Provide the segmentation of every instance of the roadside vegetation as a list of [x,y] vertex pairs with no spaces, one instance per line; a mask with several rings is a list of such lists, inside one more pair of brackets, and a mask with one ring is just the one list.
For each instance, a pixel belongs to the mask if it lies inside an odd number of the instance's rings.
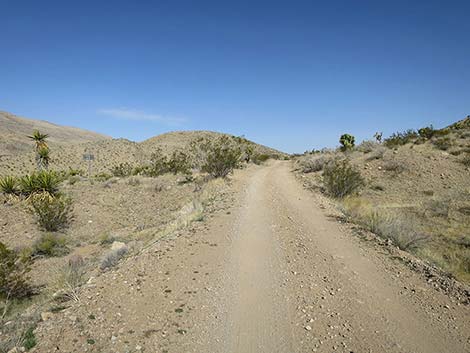
[[[210,209],[227,187],[226,179],[237,169],[244,168],[249,164],[261,165],[272,158],[282,158],[281,154],[267,153],[243,137],[223,135],[193,139],[185,148],[178,148],[168,151],[156,146],[144,158],[125,159],[103,169],[96,170],[67,165],[60,170],[54,169],[55,161],[50,156],[62,157],[48,144],[48,135],[35,130],[28,138],[32,144],[34,170],[22,175],[15,173],[0,176],[1,213],[5,232],[0,240],[0,323],[9,321],[14,322],[5,333],[6,341],[0,345],[0,352],[6,352],[15,347],[20,351],[31,349],[36,345],[35,327],[37,322],[68,306],[70,301],[79,301],[82,285],[94,274],[116,270],[127,257],[140,251],[148,245],[194,222],[203,221],[206,210]],[[93,255],[81,256],[81,249]],[[25,311],[37,313],[31,316]]]
[[442,129],[437,129],[430,125],[416,130],[410,129],[385,137],[378,131],[372,138],[356,145],[354,136],[347,134],[340,136],[338,149],[315,150],[296,156],[296,170],[303,174],[311,187],[322,191],[334,198],[348,219],[402,250],[410,252],[463,281],[470,283],[470,173],[470,117]]

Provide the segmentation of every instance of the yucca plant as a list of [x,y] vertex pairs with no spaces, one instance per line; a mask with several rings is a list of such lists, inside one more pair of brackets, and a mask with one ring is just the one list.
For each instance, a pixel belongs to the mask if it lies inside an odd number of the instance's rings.
[[34,172],[33,174],[24,176],[19,179],[20,190],[22,194],[29,195],[30,195],[36,192],[38,188],[37,187],[37,182]]
[[14,195],[18,193],[17,183],[17,179],[15,177],[9,176],[5,176],[7,177],[0,178],[0,191],[5,194],[10,195]]
[[53,171],[42,171],[25,176],[20,179],[20,189],[22,193],[28,196],[37,193],[46,193],[53,197],[58,192],[58,188],[60,180],[57,174]]
[[36,181],[39,193],[40,192],[45,192],[51,194],[49,195],[54,195],[58,192],[58,188],[60,181],[60,180],[57,174],[53,171],[42,171],[36,174]]
[[47,139],[50,135],[40,133],[39,130],[35,130],[32,135],[27,137],[34,141],[35,145],[36,158],[37,170],[41,170],[43,166],[44,160],[42,156],[46,156],[47,154],[47,166],[49,162],[49,148],[47,144]]

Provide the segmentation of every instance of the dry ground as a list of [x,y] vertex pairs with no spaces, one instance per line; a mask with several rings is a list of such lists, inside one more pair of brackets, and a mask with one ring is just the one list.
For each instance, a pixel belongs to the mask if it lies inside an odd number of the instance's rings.
[[81,293],[79,302],[50,317],[36,329],[37,352],[287,352],[468,352],[470,348],[469,307],[460,303],[468,299],[445,295],[419,273],[413,271],[397,257],[392,257],[387,249],[372,242],[366,242],[353,234],[348,226],[337,222],[337,213],[323,196],[305,191],[292,173],[290,162],[276,162],[267,167],[253,167],[237,173],[226,205],[202,222],[193,223],[187,230],[178,232],[146,248],[137,256],[130,256],[116,268],[90,280]]

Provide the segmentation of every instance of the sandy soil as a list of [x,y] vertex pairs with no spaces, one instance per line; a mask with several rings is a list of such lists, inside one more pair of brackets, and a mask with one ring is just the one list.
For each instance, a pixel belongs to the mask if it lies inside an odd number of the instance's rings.
[[137,256],[130,257],[113,270],[92,279],[82,292],[80,302],[46,320],[36,330],[38,344],[36,352],[273,352],[468,352],[470,348],[469,307],[435,289],[433,285],[387,252],[354,236],[347,227],[338,223],[328,202],[320,195],[307,192],[292,174],[290,162],[275,162],[267,167],[252,167],[237,174],[233,181],[232,194],[228,204],[202,222],[193,223],[190,228],[156,243]]

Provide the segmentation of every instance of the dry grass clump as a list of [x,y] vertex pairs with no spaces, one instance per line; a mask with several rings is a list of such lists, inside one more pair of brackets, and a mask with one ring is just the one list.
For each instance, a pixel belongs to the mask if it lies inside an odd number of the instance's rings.
[[359,198],[349,198],[344,201],[343,205],[345,214],[352,218],[353,221],[360,224],[372,232],[384,239],[388,239],[396,246],[403,250],[410,251],[415,251],[420,248],[429,238],[417,231],[417,222],[411,217],[404,217],[386,210],[372,207],[370,204]]
[[399,174],[405,171],[406,169],[405,165],[401,162],[394,159],[389,160],[385,161],[384,160],[383,169],[386,171],[392,172],[396,174]]
[[350,164],[348,160],[332,160],[324,166],[323,181],[325,188],[330,195],[336,198],[343,198],[348,195],[353,194],[365,185],[365,181],[358,170]]
[[54,299],[63,301],[70,300],[79,301],[79,294],[80,288],[85,281],[86,267],[84,259],[78,255],[74,255],[69,258],[66,264],[56,269],[56,276],[55,281],[52,285]]

